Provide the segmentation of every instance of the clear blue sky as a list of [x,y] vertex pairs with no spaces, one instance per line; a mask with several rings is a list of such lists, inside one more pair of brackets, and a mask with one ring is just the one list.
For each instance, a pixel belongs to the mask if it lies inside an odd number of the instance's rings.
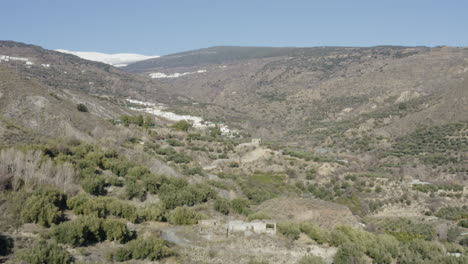
[[61,48],[78,51],[96,51],[109,53],[126,52],[133,52],[151,55],[163,55],[176,52],[219,45],[266,46],[362,46],[384,45],[468,46],[468,1],[462,0],[341,0],[316,1],[310,0],[188,0],[183,1],[115,0],[0,0],[0,39],[17,41],[35,44],[51,49]]

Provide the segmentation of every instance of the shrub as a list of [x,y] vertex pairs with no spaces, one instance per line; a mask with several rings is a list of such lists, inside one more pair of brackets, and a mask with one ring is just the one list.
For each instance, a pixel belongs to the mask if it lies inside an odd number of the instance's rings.
[[[167,209],[172,209],[176,207],[185,205],[190,206],[201,203],[205,202],[216,197],[216,192],[209,186],[205,184],[186,185],[186,181],[178,183],[177,181],[173,181],[168,184],[163,184],[159,191],[159,197],[161,201],[165,204]],[[180,187],[177,186],[180,184],[184,185]]]
[[41,240],[39,240],[32,248],[28,248],[21,250],[17,253],[19,259],[26,262],[30,264],[41,264],[45,263],[52,264],[67,264],[72,262],[72,258],[70,254],[63,248],[59,246],[56,242]]
[[193,210],[187,207],[178,207],[172,211],[168,219],[171,224],[180,225],[189,225],[196,224],[201,218],[201,216]]
[[228,200],[227,199],[219,198],[215,201],[214,205],[214,209],[219,212],[223,214],[228,215],[230,212],[230,204]]
[[68,200],[68,207],[73,210],[75,214],[87,215],[92,216],[104,218],[110,216],[112,216],[124,218],[132,222],[136,222],[138,217],[136,207],[126,202],[110,197],[100,197],[93,199],[87,195],[82,194],[73,197]]
[[182,120],[180,121],[179,121],[173,124],[172,127],[173,128],[180,131],[188,131],[189,128],[193,126],[188,122],[186,120]]
[[[428,262],[428,260],[433,260],[442,255],[444,251],[442,247],[437,244],[419,239],[416,239],[411,241],[406,244],[399,259],[400,263],[415,263],[410,261],[416,260],[423,263]],[[404,262],[406,258],[407,262]],[[421,261],[424,260],[424,262]]]
[[459,243],[461,245],[465,247],[468,247],[468,238],[464,238],[460,240]]
[[296,190],[296,188],[287,184],[286,181],[286,177],[283,175],[279,175],[268,173],[256,173],[252,175],[239,181],[242,191],[247,197],[250,200],[254,203],[257,204],[275,197],[283,193],[292,191]]
[[450,220],[459,220],[464,218],[468,218],[468,206],[458,207],[452,207],[448,206],[448,207],[441,208],[435,215],[438,217]]
[[277,227],[279,233],[288,238],[292,240],[297,240],[299,237],[301,232],[298,224],[293,223],[289,222],[284,222],[286,223],[279,223]]
[[139,218],[146,221],[166,221],[167,219],[167,211],[164,205],[160,203],[156,204],[151,204],[140,210],[138,214]]
[[11,253],[11,252],[14,247],[14,242],[12,238],[2,235],[0,235],[0,256],[5,256]]
[[102,176],[95,174],[92,176],[87,176],[81,179],[80,183],[82,187],[87,193],[95,195],[102,195],[106,193],[105,188],[107,184],[106,185],[106,181]]
[[459,222],[459,226],[466,228],[468,228],[468,219],[464,219]]
[[257,213],[249,214],[248,217],[248,221],[259,220],[267,219],[271,219],[271,217],[265,213],[261,212],[255,212]]
[[304,233],[309,237],[314,240],[318,243],[321,244],[328,243],[329,239],[329,235],[328,232],[311,223],[304,223],[300,225],[300,230]]
[[153,261],[168,257],[174,254],[172,250],[169,248],[164,240],[157,238],[151,238],[145,239],[139,238],[129,242],[123,247],[118,249],[111,254],[110,258],[116,261],[125,261],[133,259],[147,259]]
[[79,103],[81,104],[77,104],[77,110],[81,112],[88,112],[88,109],[86,105]]
[[325,264],[325,262],[321,257],[317,256],[309,255],[310,256],[305,256],[300,259],[297,263],[298,264]]
[[359,247],[351,243],[346,243],[340,246],[339,246],[338,250],[334,257],[333,262],[335,264],[365,264],[367,263],[365,257],[365,255]]
[[453,226],[455,227],[450,227],[447,232],[447,241],[450,242],[455,242],[459,235],[460,235],[461,231],[459,227]]
[[144,183],[138,181],[134,178],[127,178],[125,182],[125,198],[128,199],[138,198],[140,201],[144,201],[146,198],[146,190],[144,184]]
[[433,227],[429,224],[423,222],[419,222],[415,220],[408,219],[402,218],[387,218],[375,224],[375,227],[379,230],[385,232],[394,236],[400,241],[407,242],[415,239],[419,239],[432,240],[435,236],[436,233]]
[[127,228],[125,224],[117,220],[104,219],[88,216],[80,216],[74,220],[67,222],[65,222],[52,228],[49,235],[54,238],[60,243],[68,244],[74,246],[83,246],[91,243],[100,242],[106,240],[113,240],[123,242],[127,240],[131,237],[131,233]]
[[62,212],[61,210],[65,208],[67,196],[63,193],[51,188],[45,187],[40,187],[34,191],[32,195],[25,201],[24,205],[21,210],[21,219],[25,222],[31,222],[40,224],[47,227],[52,224],[60,222],[62,217]]
[[250,211],[249,207],[250,203],[248,200],[240,198],[236,199],[234,199],[230,202],[230,206],[233,211],[238,214],[247,215],[251,212]]

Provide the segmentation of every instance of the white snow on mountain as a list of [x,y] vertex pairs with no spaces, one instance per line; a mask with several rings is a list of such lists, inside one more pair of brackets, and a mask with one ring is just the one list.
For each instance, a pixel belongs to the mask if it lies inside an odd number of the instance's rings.
[[124,53],[108,54],[97,52],[87,52],[71,51],[63,49],[57,49],[56,51],[64,53],[72,54],[84,59],[105,63],[117,67],[123,67],[135,62],[148,59],[156,58],[160,56],[150,56],[138,54],[130,53]]

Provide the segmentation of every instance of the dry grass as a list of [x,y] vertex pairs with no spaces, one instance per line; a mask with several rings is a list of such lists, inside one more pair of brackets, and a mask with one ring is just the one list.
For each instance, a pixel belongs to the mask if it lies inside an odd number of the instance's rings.
[[40,151],[32,151],[32,150],[24,152],[13,148],[9,148],[1,151],[0,154],[0,182],[4,188],[8,186],[16,190],[23,184],[44,184],[51,185],[67,193],[73,193],[77,191],[77,184],[76,186],[77,174],[71,163],[55,164],[49,159],[44,157]]

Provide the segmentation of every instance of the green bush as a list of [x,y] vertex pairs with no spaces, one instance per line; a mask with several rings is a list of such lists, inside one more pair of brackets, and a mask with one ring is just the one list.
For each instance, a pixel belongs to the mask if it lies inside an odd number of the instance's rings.
[[267,200],[271,199],[281,194],[289,192],[293,192],[297,191],[297,188],[291,185],[287,184],[285,175],[280,175],[268,173],[256,173],[246,178],[242,178],[238,180],[242,191],[249,200],[256,204],[260,203]]
[[459,235],[460,235],[461,231],[459,227],[455,226],[451,227],[450,227],[447,232],[447,241],[450,242],[455,242]]
[[256,213],[249,214],[248,217],[248,221],[258,220],[271,219],[271,217],[265,213],[261,212],[254,212]]
[[104,219],[88,216],[80,216],[74,220],[62,223],[59,225],[53,227],[50,231],[49,235],[54,238],[60,243],[68,244],[72,246],[82,246],[106,240],[113,240],[121,242],[127,241],[132,235],[124,223],[118,220]]
[[309,237],[314,240],[318,243],[321,244],[328,243],[329,241],[329,235],[327,231],[322,229],[319,227],[311,223],[304,223],[300,225],[300,230],[304,233]]
[[173,124],[172,127],[173,128],[180,131],[189,131],[187,130],[193,126],[188,122],[184,120],[180,120],[182,121],[179,121]]
[[215,201],[214,205],[214,209],[219,212],[223,214],[228,215],[230,212],[230,204],[228,200],[227,199],[219,198]]
[[110,259],[117,261],[127,261],[133,259],[147,259],[153,261],[157,260],[174,255],[174,252],[169,248],[164,240],[157,238],[151,238],[145,239],[139,238],[129,242],[123,247],[118,249],[110,255]]
[[65,209],[67,196],[63,193],[54,189],[46,187],[40,187],[34,191],[32,195],[26,200],[21,210],[20,214],[21,218],[24,222],[28,222],[37,223],[47,227],[51,225],[60,222],[62,218],[62,210]]
[[106,192],[105,188],[107,184],[105,178],[104,179],[101,175],[93,174],[95,175],[83,177],[80,181],[80,184],[85,191],[90,194],[97,195],[104,195]]
[[139,181],[135,178],[127,178],[125,181],[125,198],[130,200],[131,199],[136,198],[140,200],[140,201],[144,201],[146,198],[146,189],[144,183]]
[[461,245],[465,247],[468,247],[468,238],[464,238],[460,240],[459,243]]
[[208,201],[208,200],[216,198],[217,194],[211,187],[205,184],[186,185],[186,183],[181,187],[176,186],[179,184],[175,181],[170,183],[162,185],[160,189],[158,194],[161,201],[165,204],[168,209],[172,209],[178,206],[185,206],[183,205],[191,206]]
[[299,225],[295,223],[287,222],[283,222],[285,223],[278,223],[277,228],[278,232],[284,236],[292,240],[296,240],[299,238],[301,231]]
[[466,228],[468,228],[468,219],[464,219],[459,222],[459,226]]
[[437,213],[435,215],[438,217],[450,220],[460,220],[465,218],[468,219],[468,206],[464,205],[466,206],[460,207],[452,207],[450,206],[439,209]]
[[238,199],[233,199],[230,203],[231,210],[238,214],[247,215],[250,213],[250,207],[249,209],[250,204],[249,200],[241,198],[236,198]]
[[430,224],[410,219],[402,218],[385,218],[375,224],[377,231],[381,231],[390,234],[394,236],[399,240],[403,242],[407,242],[416,239],[420,239],[431,240],[435,238],[436,234],[435,230]]
[[308,255],[301,258],[297,263],[298,264],[325,264],[325,262],[322,257],[312,255]]
[[440,256],[445,255],[444,250],[440,245],[427,241],[419,239],[415,239],[405,244],[400,255],[398,259],[400,263],[426,263],[432,260],[432,261],[436,259]]
[[190,225],[195,224],[201,219],[200,215],[190,208],[183,206],[185,207],[178,207],[171,212],[168,220],[171,224],[180,225]]
[[72,257],[65,249],[61,247],[56,243],[51,241],[40,240],[31,247],[19,251],[17,254],[18,258],[23,261],[30,264],[42,264],[46,263],[51,264],[67,264],[72,262]]
[[143,220],[148,221],[158,221],[162,222],[163,221],[167,221],[167,215],[168,213],[165,206],[161,203],[157,203],[159,204],[151,204],[142,209],[138,212],[138,217]]
[[365,264],[367,263],[365,257],[365,255],[359,247],[351,243],[347,243],[340,245],[337,252],[334,257],[333,262],[335,264]]
[[96,217],[105,218],[109,216],[112,216],[124,218],[132,222],[136,222],[138,218],[137,213],[136,207],[126,202],[110,197],[98,197],[93,199],[89,196],[84,194],[80,194],[69,199],[67,203],[69,208],[73,210],[75,214],[94,216]]
[[88,112],[88,109],[86,105],[79,103],[81,104],[77,104],[77,110],[81,112]]

